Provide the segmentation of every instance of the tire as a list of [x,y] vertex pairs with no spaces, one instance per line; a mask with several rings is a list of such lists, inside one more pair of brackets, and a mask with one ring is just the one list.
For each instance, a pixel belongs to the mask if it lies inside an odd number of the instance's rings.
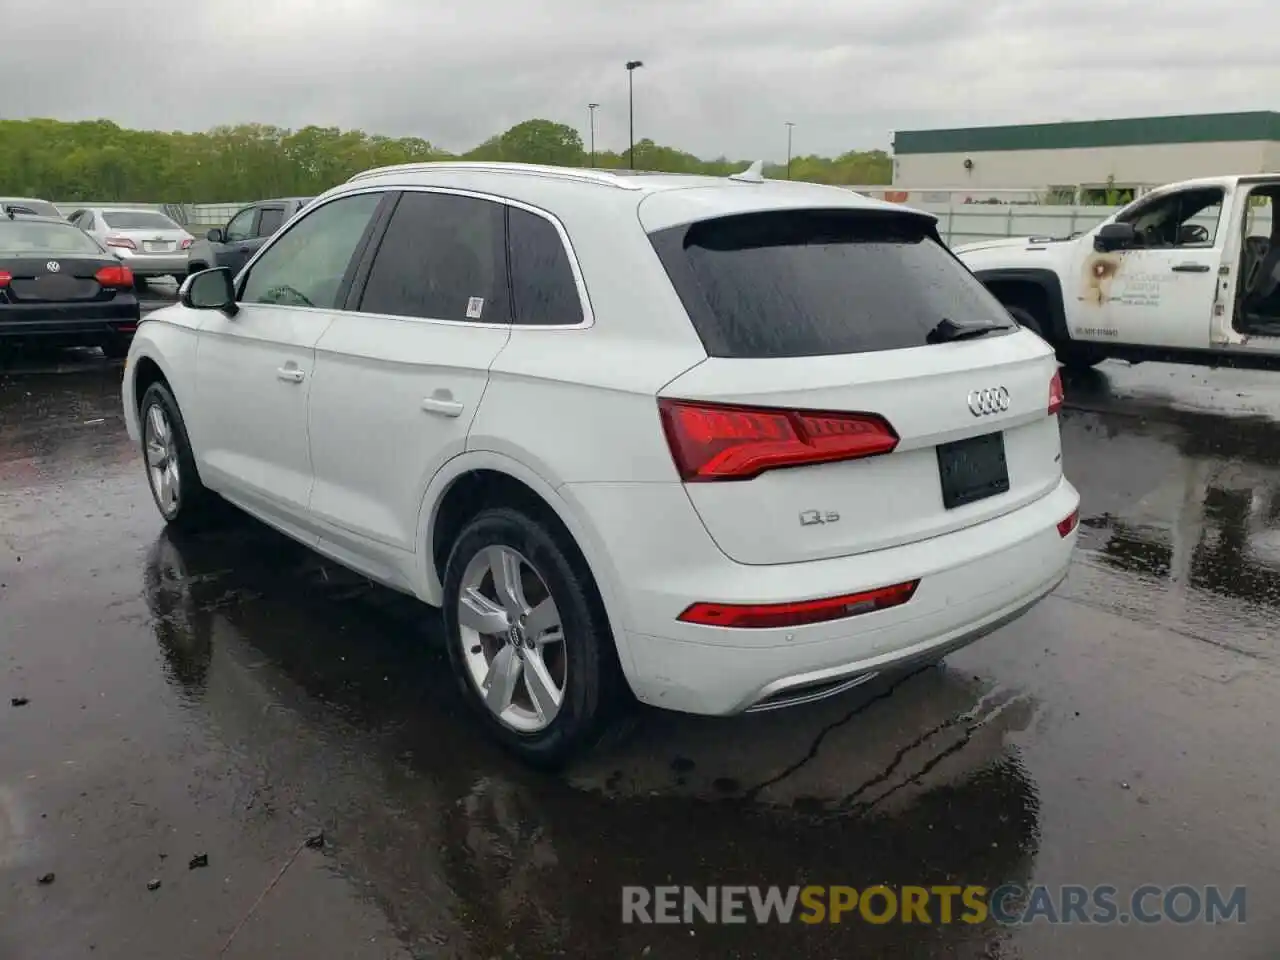
[[[215,504],[215,497],[200,481],[184,422],[176,401],[166,384],[157,381],[147,389],[139,405],[139,419],[144,465],[153,498],[167,525],[179,531],[195,531],[207,522]],[[161,484],[161,476],[168,474],[169,484]]]
[[[495,738],[507,749],[534,767],[553,770],[596,743],[623,694],[614,642],[596,587],[575,550],[542,522],[515,508],[502,507],[483,510],[464,527],[450,551],[445,570],[443,595],[445,635],[451,665],[462,694]],[[522,570],[520,596],[500,605],[493,579],[493,569],[507,569],[504,558]],[[482,691],[486,677],[494,676],[494,664],[509,666],[513,674],[510,695],[490,697],[497,705],[491,709]],[[553,603],[560,629],[542,632],[551,619],[543,597]],[[524,609],[520,629],[510,630],[510,609]],[[559,701],[535,697],[534,688],[559,692]],[[470,599],[468,622],[462,622],[464,588]],[[476,627],[496,627],[482,634]]]
[[122,360],[126,358],[128,354],[132,340],[130,337],[120,337],[104,341],[100,346],[106,358],[112,360]]
[[1105,354],[1091,348],[1076,344],[1061,346],[1057,349],[1057,358],[1068,371],[1078,372],[1094,368],[1106,358]]

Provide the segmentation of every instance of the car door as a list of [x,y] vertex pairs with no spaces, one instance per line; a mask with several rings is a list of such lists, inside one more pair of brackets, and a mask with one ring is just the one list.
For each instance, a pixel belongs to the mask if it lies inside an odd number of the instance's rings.
[[228,223],[224,233],[224,242],[216,249],[217,265],[229,267],[233,275],[238,274],[252,256],[263,245],[258,239],[258,224],[260,207],[252,206],[238,212]]
[[443,192],[408,190],[399,196],[381,238],[370,246],[350,293],[347,309],[328,326],[318,345],[309,419],[315,483],[311,500],[312,515],[329,529],[321,539],[369,560],[364,569],[377,577],[377,567],[406,562],[415,552],[420,508],[427,484],[445,462],[465,449],[467,433],[486,387],[489,367],[509,338],[511,313],[507,270],[504,205],[496,200]]
[[188,415],[197,419],[196,444],[206,482],[243,506],[276,520],[296,534],[304,522],[312,481],[307,412],[317,342],[337,314],[372,229],[382,193],[345,195],[317,207],[272,242],[238,280],[238,310],[233,316],[209,311],[200,327],[196,365],[196,403]]
[[1129,249],[1095,254],[1086,262],[1090,281],[1101,300],[1105,323],[1118,343],[1185,349],[1209,349],[1219,268],[1222,263],[1227,230],[1220,228],[1226,191],[1220,186],[1192,188],[1156,196],[1121,216],[1134,225],[1138,244]]

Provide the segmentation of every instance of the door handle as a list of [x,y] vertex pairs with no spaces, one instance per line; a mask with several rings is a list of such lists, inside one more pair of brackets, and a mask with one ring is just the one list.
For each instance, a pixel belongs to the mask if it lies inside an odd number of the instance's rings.
[[279,380],[295,383],[302,383],[306,375],[302,370],[295,367],[283,367],[277,369],[277,375]]
[[1210,266],[1205,264],[1184,263],[1173,266],[1172,269],[1175,272],[1201,273],[1210,271]]
[[453,418],[460,416],[464,409],[464,404],[455,400],[434,396],[423,399],[422,408],[425,412],[434,413]]

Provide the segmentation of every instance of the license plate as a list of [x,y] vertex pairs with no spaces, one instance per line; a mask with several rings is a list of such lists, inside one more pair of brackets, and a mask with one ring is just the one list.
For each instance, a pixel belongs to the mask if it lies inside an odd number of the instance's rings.
[[148,252],[168,252],[171,248],[172,244],[168,242],[158,241],[148,241],[144,243],[144,250]]
[[936,447],[944,507],[949,510],[1009,491],[1010,486],[1002,432],[998,432],[940,445]]

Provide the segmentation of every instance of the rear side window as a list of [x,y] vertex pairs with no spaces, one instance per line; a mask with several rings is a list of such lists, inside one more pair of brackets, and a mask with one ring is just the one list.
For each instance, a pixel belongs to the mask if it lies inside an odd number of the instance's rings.
[[362,312],[461,322],[509,323],[511,318],[504,236],[504,208],[495,202],[448,194],[405,192],[398,203],[375,255],[358,309]]
[[284,218],[284,212],[282,208],[270,207],[261,208],[257,232],[260,237],[268,237],[274,234],[282,225]]
[[547,219],[517,207],[510,207],[508,217],[510,264],[514,322],[529,325],[573,325],[583,322],[582,303],[566,249],[557,228]]
[[959,324],[985,323],[1012,326],[1005,310],[937,240],[931,221],[918,216],[842,210],[790,210],[729,216],[657,232],[650,237],[710,357],[767,358],[850,354],[919,347],[944,318]]

